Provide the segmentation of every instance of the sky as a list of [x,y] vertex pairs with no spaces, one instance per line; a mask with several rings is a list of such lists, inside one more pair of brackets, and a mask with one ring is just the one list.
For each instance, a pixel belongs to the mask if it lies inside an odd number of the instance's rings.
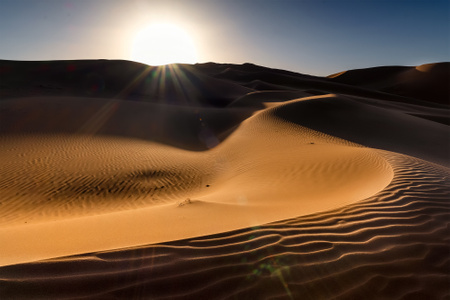
[[181,1],[161,0],[0,0],[0,59],[17,60],[111,59],[131,60],[133,42],[138,33],[149,24],[161,22],[175,24],[190,36],[196,49],[198,62],[239,63],[248,62],[264,66],[323,76],[346,70],[384,65],[417,65],[436,62],[450,61],[450,1],[416,0],[247,0],[187,0]]

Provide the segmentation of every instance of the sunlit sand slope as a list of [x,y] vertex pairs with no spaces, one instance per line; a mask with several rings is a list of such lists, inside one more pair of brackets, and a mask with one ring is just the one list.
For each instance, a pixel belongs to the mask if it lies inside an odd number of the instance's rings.
[[[4,243],[0,264],[11,264],[59,256],[160,242],[227,231],[335,208],[369,197],[389,184],[393,172],[389,164],[373,150],[285,121],[277,115],[281,108],[275,107],[256,114],[242,123],[226,140],[212,150],[201,152],[187,151],[151,142],[81,135],[6,136],[2,144],[2,178],[0,185],[3,191],[0,238]],[[26,248],[31,243],[34,247]]]
[[450,171],[414,158],[387,152],[381,152],[394,168],[395,177],[387,188],[367,200],[330,211],[221,234],[120,251],[103,252],[0,268],[1,293],[7,297],[23,298],[44,295],[46,299],[68,299],[72,297],[108,298],[197,299],[213,298],[260,299],[381,299],[444,299],[449,296],[448,281],[450,238],[449,222],[450,218]]

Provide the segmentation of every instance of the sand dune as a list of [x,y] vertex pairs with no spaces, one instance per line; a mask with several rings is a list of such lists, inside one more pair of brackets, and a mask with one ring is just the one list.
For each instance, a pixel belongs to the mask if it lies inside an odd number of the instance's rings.
[[[152,243],[240,228],[325,210],[366,198],[385,187],[393,177],[390,166],[372,150],[305,128],[298,128],[274,118],[275,108],[260,113],[248,119],[225,141],[208,152],[194,153],[152,143],[140,143],[128,140],[66,136],[22,137],[10,138],[9,147],[5,147],[4,184],[5,198],[2,204],[4,214],[1,219],[5,230],[0,230],[0,236],[4,240],[13,239],[3,247],[2,263],[18,262],[76,253],[72,244],[81,253],[129,246],[141,243]],[[25,247],[33,239],[36,248],[21,251],[25,257],[19,258],[16,249]],[[143,235],[129,234],[142,228],[158,228],[157,232],[143,232]],[[176,205],[189,197],[193,204],[182,208]],[[127,230],[111,229],[114,224],[126,224]],[[93,240],[91,235],[102,236],[106,245],[98,239]],[[177,225],[174,221],[184,217],[189,224],[182,222]],[[204,225],[214,222],[219,223],[212,228]],[[50,158],[44,155],[56,151]],[[65,239],[70,231],[70,243]],[[30,144],[36,145],[31,149],[27,149]],[[203,216],[199,221],[195,216]],[[27,158],[19,160],[17,156]]]
[[245,94],[253,90],[234,83],[214,78],[197,71],[193,66],[180,64],[160,67],[152,67],[134,62],[115,60],[110,61],[106,60],[45,61],[37,62],[23,62],[0,60],[1,94],[2,98],[14,98],[28,96],[56,96],[114,98],[124,100],[129,100],[189,106],[223,106],[237,97]]
[[149,140],[190,150],[205,150],[214,146],[229,134],[229,130],[251,115],[255,109],[220,109],[212,107],[198,107],[194,109],[184,106],[167,105],[158,103],[119,100],[115,99],[74,97],[29,97],[3,100],[0,109],[2,116],[2,125],[0,132],[5,135],[36,134],[65,134],[115,136],[145,140]]
[[380,152],[394,168],[395,175],[391,184],[379,193],[363,201],[327,212],[300,217],[226,233],[131,249],[95,253],[1,268],[2,292],[5,296],[30,297],[45,295],[47,299],[62,299],[75,297],[106,298],[150,298],[154,299],[211,298],[227,298],[250,299],[254,298],[311,299],[335,298],[340,299],[371,298],[406,299],[443,299],[448,296],[449,240],[449,220],[450,214],[447,200],[450,195],[449,173],[447,169],[413,158],[388,152]]
[[[0,131],[0,294],[7,298],[68,299],[74,298],[119,299],[140,298],[163,299],[331,299],[442,299],[449,297],[450,219],[450,190],[448,106],[404,90],[423,79],[422,87],[429,86],[428,79],[414,74],[399,81],[403,92],[391,92],[386,86],[394,86],[397,73],[412,72],[410,67],[378,68],[361,71],[350,71],[325,78],[266,68],[250,64],[238,65],[225,64],[177,65],[158,69],[123,61],[1,62]],[[93,72],[105,87],[96,91],[83,89],[79,82],[89,81]],[[433,65],[414,68],[443,80],[449,79]]]
[[450,63],[444,63],[427,64],[414,67],[390,66],[346,71],[328,76],[334,81],[343,83],[366,87],[398,95],[405,96],[448,105],[450,104],[450,92],[448,88],[448,79],[450,76]]

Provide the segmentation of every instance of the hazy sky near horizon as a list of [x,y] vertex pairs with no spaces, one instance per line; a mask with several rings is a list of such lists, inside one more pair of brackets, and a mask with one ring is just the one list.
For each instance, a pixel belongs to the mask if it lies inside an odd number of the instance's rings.
[[228,0],[224,1],[206,0],[163,1],[149,0],[34,0],[0,0],[0,59],[19,60],[106,59],[122,59],[131,60],[131,44],[137,33],[147,25],[156,22],[174,23],[190,35],[197,49],[198,62],[240,63],[249,62],[261,65],[317,75],[326,75],[345,70],[383,65],[415,65],[433,62],[450,61],[450,2],[427,0],[343,0]]

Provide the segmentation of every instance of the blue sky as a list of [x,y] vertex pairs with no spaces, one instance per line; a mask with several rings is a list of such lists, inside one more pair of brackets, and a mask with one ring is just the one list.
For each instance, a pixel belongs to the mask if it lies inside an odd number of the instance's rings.
[[400,0],[381,1],[298,0],[294,1],[276,0],[229,0],[225,1],[203,0],[170,1],[138,0],[119,1],[113,0],[78,0],[66,1],[0,0],[0,59],[28,60],[83,59],[130,59],[130,46],[136,33],[145,26],[153,22],[173,22],[188,32],[196,44],[199,62],[211,61],[237,63],[250,62],[271,67],[318,75],[325,75],[349,69],[383,65],[413,65],[450,60],[450,2],[427,0],[414,1]]

